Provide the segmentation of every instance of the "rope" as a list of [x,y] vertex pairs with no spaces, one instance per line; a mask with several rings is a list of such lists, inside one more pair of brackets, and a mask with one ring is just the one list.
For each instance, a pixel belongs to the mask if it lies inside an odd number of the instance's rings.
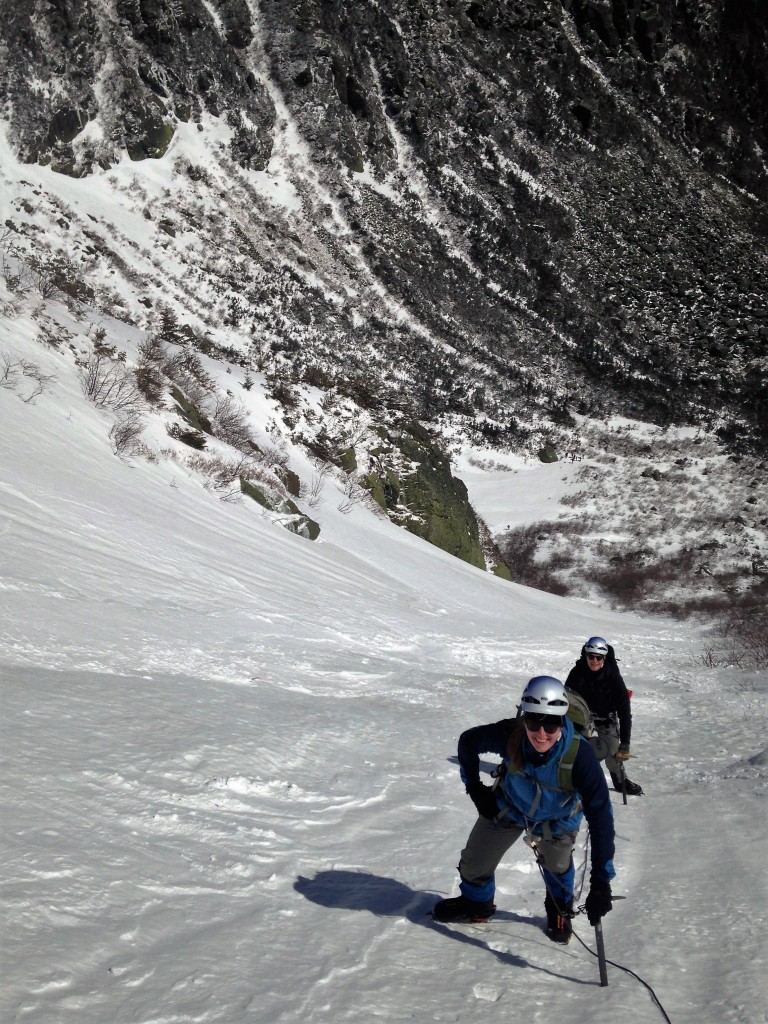
[[[627,967],[614,962],[606,958],[605,962],[626,973],[642,984],[649,992],[653,1001],[661,1013],[667,1024],[672,1024],[670,1019],[651,985],[644,980],[636,973]],[[573,933],[577,939],[586,950],[597,958],[597,953],[588,946],[575,931]],[[580,913],[584,912],[584,908],[579,906],[578,911]]]
[[[658,1008],[667,1024],[673,1024],[651,985],[630,969],[606,958],[605,962],[631,976],[643,985],[649,992],[653,1002]],[[588,853],[590,842],[590,834],[588,830],[584,851],[584,857],[581,869],[581,876],[578,887],[578,893],[575,893],[575,902],[580,898],[585,882]],[[554,903],[557,910],[563,914],[563,910],[547,885],[542,862],[535,849],[531,848],[547,891]],[[581,945],[591,954],[597,958],[598,954],[587,945],[574,930],[573,934]],[[576,911],[572,916],[587,912],[585,906],[578,906]]]

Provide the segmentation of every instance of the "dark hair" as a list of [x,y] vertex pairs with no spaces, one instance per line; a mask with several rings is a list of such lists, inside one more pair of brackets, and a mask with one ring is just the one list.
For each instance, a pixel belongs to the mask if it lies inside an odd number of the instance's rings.
[[525,736],[525,729],[522,717],[516,720],[507,740],[507,747],[506,751],[508,760],[513,767],[518,771],[524,771],[525,765],[524,746]]

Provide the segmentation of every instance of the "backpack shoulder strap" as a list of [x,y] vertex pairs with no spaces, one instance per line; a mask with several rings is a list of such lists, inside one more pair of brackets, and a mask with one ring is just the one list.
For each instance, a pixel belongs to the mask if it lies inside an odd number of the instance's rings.
[[[581,740],[579,732],[575,732],[567,749],[561,757],[558,763],[558,783],[557,788],[570,793],[576,792],[572,778],[574,762],[577,756]],[[519,772],[513,765],[505,763],[497,772],[497,777],[494,783],[494,787],[504,781],[503,777],[505,773],[515,774]],[[538,784],[547,786],[542,782]]]
[[575,792],[572,776],[573,774],[573,765],[576,758],[581,740],[579,734],[575,733],[568,748],[562,756],[558,765],[558,787],[568,792]]

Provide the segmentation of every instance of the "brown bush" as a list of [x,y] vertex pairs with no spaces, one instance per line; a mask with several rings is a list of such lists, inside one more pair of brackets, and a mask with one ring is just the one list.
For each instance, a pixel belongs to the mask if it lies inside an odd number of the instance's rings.
[[592,576],[593,580],[616,605],[626,608],[635,607],[644,603],[668,584],[675,584],[687,578],[693,571],[697,555],[692,549],[684,548],[663,556],[655,553],[650,549],[631,549],[627,548],[609,556],[609,565],[595,568]]
[[553,532],[553,524],[535,523],[527,526],[518,527],[508,530],[499,541],[499,550],[502,562],[509,570],[514,582],[561,596],[568,596],[571,592],[571,586],[555,573],[564,572],[576,563],[566,552],[559,551],[546,558],[536,558],[539,544]]
[[768,580],[762,579],[760,583],[733,599],[729,611],[724,620],[724,638],[732,644],[730,649],[742,652],[748,664],[759,669],[768,666]]

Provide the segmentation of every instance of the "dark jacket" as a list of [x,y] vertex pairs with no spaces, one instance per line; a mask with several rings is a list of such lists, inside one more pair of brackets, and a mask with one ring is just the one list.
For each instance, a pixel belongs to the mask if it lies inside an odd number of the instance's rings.
[[[572,782],[590,828],[591,846],[591,881],[608,883],[614,876],[614,823],[610,797],[602,768],[588,742],[582,739],[573,764]],[[506,719],[493,724],[475,727],[461,734],[458,746],[458,756],[462,780],[468,788],[480,781],[480,754],[493,753],[501,757],[507,764],[507,746],[511,731],[520,720]],[[561,741],[543,755],[536,753],[526,739],[523,747],[527,767],[533,778],[546,763],[560,756],[572,736],[572,726],[568,723],[566,742]],[[568,811],[569,819],[559,824],[574,830],[578,828],[581,812],[570,818],[569,798],[573,795],[554,789],[545,795],[556,809],[558,802],[563,804],[563,810],[553,810],[552,834],[559,834],[558,816]],[[509,805],[510,822],[524,827],[531,826],[536,834],[541,834],[541,828],[524,818],[529,805],[526,799],[524,806]],[[506,803],[515,800],[514,787],[505,787],[502,792],[497,791],[497,801],[501,811]]]
[[615,714],[618,718],[620,743],[629,745],[631,737],[632,719],[629,695],[625,684],[618,667],[613,648],[609,645],[607,657],[601,669],[594,672],[589,668],[583,648],[579,659],[569,673],[565,685],[573,690],[585,699],[598,725],[601,720]]

